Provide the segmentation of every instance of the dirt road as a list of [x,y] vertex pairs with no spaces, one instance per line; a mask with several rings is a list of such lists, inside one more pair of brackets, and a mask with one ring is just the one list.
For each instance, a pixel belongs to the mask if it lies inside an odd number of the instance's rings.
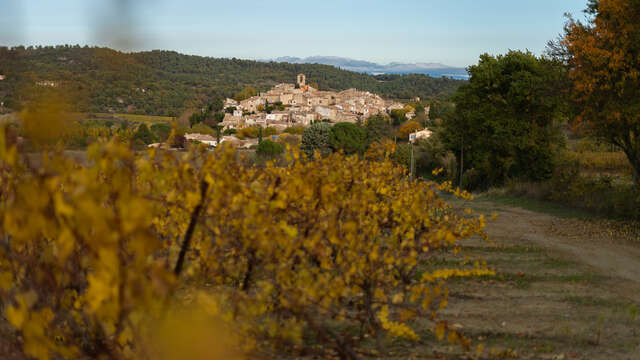
[[496,220],[488,224],[487,228],[490,238],[500,244],[511,244],[518,245],[531,244],[554,252],[559,256],[565,259],[586,265],[594,272],[610,278],[610,290],[640,305],[640,243],[633,245],[623,239],[617,239],[611,235],[607,236],[607,232],[604,228],[601,237],[596,234],[580,233],[586,229],[581,229],[578,222],[574,220],[562,219],[542,213],[530,211],[515,207],[503,206],[485,201],[473,203],[471,207],[486,212],[495,212],[499,215]]
[[[470,207],[478,213],[499,215],[496,220],[488,222],[486,230],[493,244],[489,244],[479,239],[470,239],[463,247],[467,256],[485,260],[497,275],[478,280],[457,282],[451,285],[451,301],[443,313],[448,320],[457,324],[477,343],[485,344],[485,349],[515,351],[520,359],[600,359],[604,360],[619,359],[640,360],[640,242],[632,228],[632,236],[625,236],[625,231],[600,226],[600,221],[559,217],[481,199],[470,202],[453,201],[455,207]],[[439,350],[445,354],[450,353],[443,347]],[[441,358],[457,358],[449,355]]]

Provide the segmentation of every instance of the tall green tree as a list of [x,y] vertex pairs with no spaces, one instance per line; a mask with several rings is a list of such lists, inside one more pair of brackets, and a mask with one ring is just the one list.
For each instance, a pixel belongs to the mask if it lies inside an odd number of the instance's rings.
[[301,142],[301,149],[309,156],[313,156],[315,150],[319,151],[321,155],[328,155],[331,151],[331,125],[328,123],[321,122],[319,123],[315,123],[310,126],[303,132]]
[[460,175],[467,169],[475,168],[480,181],[479,186],[499,185],[511,178],[520,178],[530,180],[541,180],[549,177],[553,171],[557,150],[562,144],[562,137],[556,124],[563,119],[566,101],[562,95],[566,77],[565,67],[559,62],[545,58],[539,58],[528,52],[512,51],[506,54],[494,57],[487,54],[481,55],[479,63],[469,68],[471,77],[468,83],[460,87],[453,99],[456,104],[455,110],[443,120],[442,138],[448,148],[454,152],[461,167]]
[[371,116],[366,120],[365,125],[365,130],[367,137],[367,141],[369,145],[374,142],[378,142],[386,138],[392,138],[393,134],[393,129],[391,125],[391,119],[387,116],[380,114]]
[[346,154],[364,153],[367,144],[366,133],[362,128],[352,123],[342,122],[336,124],[331,127],[330,141],[331,147],[334,151],[342,150]]
[[640,0],[590,0],[586,13],[592,16],[584,23],[570,19],[565,29],[564,45],[568,53],[569,75],[573,83],[572,95],[581,112],[577,122],[594,135],[620,148],[626,155],[634,170],[634,184],[640,189]]

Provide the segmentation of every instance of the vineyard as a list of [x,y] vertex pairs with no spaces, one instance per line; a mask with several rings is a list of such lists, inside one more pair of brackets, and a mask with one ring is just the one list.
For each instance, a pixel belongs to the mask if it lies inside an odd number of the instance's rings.
[[[269,162],[263,167],[250,166],[231,148],[223,147],[212,153],[198,147],[182,154],[155,152],[136,154],[116,141],[95,143],[89,148],[86,167],[55,151],[46,151],[38,167],[29,162],[29,158],[4,142],[4,135],[0,133],[0,221],[0,298],[6,323],[0,326],[6,354],[23,354],[37,359],[66,358],[162,359],[267,358],[316,354],[350,359],[359,358],[373,344],[396,338],[411,342],[424,338],[424,330],[473,353],[483,350],[438,315],[448,302],[447,279],[493,275],[483,262],[463,260],[456,266],[427,266],[442,257],[458,255],[466,238],[486,239],[484,217],[454,210],[435,193],[434,184],[408,180],[406,170],[390,161],[393,144],[373,146],[363,158],[335,153],[327,157],[306,158],[296,150],[289,150],[285,165]],[[450,191],[449,184],[439,185],[440,191]]]

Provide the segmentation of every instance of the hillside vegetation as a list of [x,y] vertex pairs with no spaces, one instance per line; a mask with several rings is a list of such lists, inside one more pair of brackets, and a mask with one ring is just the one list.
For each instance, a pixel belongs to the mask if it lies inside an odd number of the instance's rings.
[[331,66],[316,64],[296,64],[215,58],[185,55],[176,52],[155,50],[150,52],[124,53],[106,48],[71,46],[0,48],[0,73],[5,75],[6,79],[0,82],[0,101],[4,101],[5,111],[17,109],[39,92],[54,88],[71,96],[79,111],[88,112],[123,112],[154,115],[177,116],[186,109],[206,104],[216,97],[232,97],[246,86],[252,86],[259,90],[265,90],[280,82],[293,82],[297,73],[305,73],[310,83],[317,84],[321,90],[341,90],[352,88],[374,92],[386,98],[411,98],[417,96],[424,98],[446,97],[454,93],[463,81],[416,74],[406,75],[383,75],[375,76],[342,70]]

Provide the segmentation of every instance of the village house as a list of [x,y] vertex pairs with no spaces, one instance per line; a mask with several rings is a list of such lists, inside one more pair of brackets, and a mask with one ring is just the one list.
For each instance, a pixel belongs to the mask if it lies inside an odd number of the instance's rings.
[[423,140],[429,139],[433,132],[427,129],[422,130],[409,134],[409,142],[413,143],[421,139],[425,139]]
[[238,102],[235,100],[230,98],[226,98],[224,103],[224,107],[225,109],[229,107],[236,107],[238,106]]
[[389,111],[394,110],[400,110],[404,108],[404,105],[402,103],[394,102],[388,108]]
[[317,116],[315,113],[311,112],[304,111],[304,112],[300,111],[302,112],[298,112],[292,113],[292,118],[291,120],[292,124],[299,125],[307,126],[312,125],[313,121],[317,120]]
[[[196,133],[191,133],[189,134],[185,134],[184,136],[187,141],[198,141],[198,142],[206,144],[210,146],[217,146],[217,139],[212,136],[204,134]],[[224,142],[224,139],[221,139],[220,143]]]
[[264,106],[265,104],[265,99],[255,96],[257,97],[252,97],[248,99],[246,99],[240,102],[240,104],[244,110],[248,111],[249,112],[254,112],[258,111],[258,107],[261,105]]
[[35,82],[37,86],[50,87],[57,87],[58,85],[58,83],[54,81],[46,80],[42,81]]
[[[240,128],[246,126],[273,126],[280,129],[293,125],[309,126],[316,120],[327,119],[333,122],[349,122],[353,123],[362,122],[371,115],[387,112],[387,105],[392,109],[403,109],[404,105],[397,102],[387,102],[378,95],[365,91],[350,89],[339,92],[323,91],[310,87],[304,74],[298,74],[296,78],[296,84],[281,83],[276,85],[271,89],[258,95],[239,102],[229,98],[225,99],[225,108],[236,107],[232,114],[226,114],[222,124],[225,128]],[[267,102],[271,104],[280,103],[285,106],[284,110],[272,111],[267,115],[265,106]]]
[[289,119],[289,112],[287,111],[272,111],[271,113],[266,115],[266,119],[268,120],[277,121],[285,121]]

